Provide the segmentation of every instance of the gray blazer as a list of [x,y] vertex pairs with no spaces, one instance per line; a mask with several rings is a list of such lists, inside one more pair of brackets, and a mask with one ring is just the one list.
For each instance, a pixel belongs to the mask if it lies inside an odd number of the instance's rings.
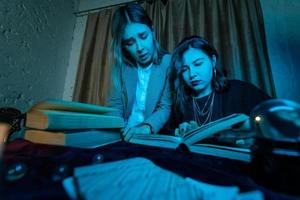
[[[170,116],[172,100],[171,101],[170,83],[169,85],[170,68],[169,70],[171,56],[167,54],[163,56],[163,57],[160,65],[153,65],[148,85],[146,101],[145,119],[143,123],[146,123],[151,125],[154,133],[157,133],[164,125]],[[109,106],[117,109],[117,112],[111,113],[110,114],[123,117],[126,123],[131,113],[135,98],[136,88],[138,79],[137,68],[135,67],[125,67],[123,73],[124,84],[125,86],[123,91],[127,92],[127,100],[122,89],[117,87],[113,83],[112,86],[107,104]]]

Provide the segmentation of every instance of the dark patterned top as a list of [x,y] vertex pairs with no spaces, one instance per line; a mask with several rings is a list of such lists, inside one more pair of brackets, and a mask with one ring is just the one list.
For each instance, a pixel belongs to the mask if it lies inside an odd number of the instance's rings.
[[[217,92],[215,95],[212,114],[210,122],[235,113],[243,113],[249,115],[251,111],[255,106],[264,101],[271,98],[261,90],[255,86],[249,83],[238,80],[229,80],[228,84],[228,89],[222,92]],[[179,124],[183,122],[196,121],[194,118],[194,111],[193,106],[192,99],[188,100],[188,101],[184,111],[182,111],[182,114],[177,116],[173,113],[165,129],[161,131],[168,132],[173,131]],[[202,109],[210,95],[197,99],[197,105]],[[207,116],[205,115],[199,120],[205,121]]]

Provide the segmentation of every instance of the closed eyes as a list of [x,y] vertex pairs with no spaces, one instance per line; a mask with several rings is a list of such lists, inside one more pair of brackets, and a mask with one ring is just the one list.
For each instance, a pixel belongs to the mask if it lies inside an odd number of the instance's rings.
[[204,63],[202,62],[198,62],[194,63],[195,64],[193,65],[198,67],[202,65]]
[[142,32],[144,33],[140,33],[139,35],[141,39],[146,39],[148,37],[148,33],[146,32]]
[[[135,43],[135,39],[133,38],[128,38],[130,39],[126,39],[122,41],[123,44],[127,46],[131,46]],[[143,32],[138,34],[139,38],[141,38],[143,40],[147,39],[147,38],[149,34],[147,32]]]
[[123,44],[127,46],[132,46],[134,44],[134,40],[132,39],[127,39],[129,40],[125,40],[124,39]]

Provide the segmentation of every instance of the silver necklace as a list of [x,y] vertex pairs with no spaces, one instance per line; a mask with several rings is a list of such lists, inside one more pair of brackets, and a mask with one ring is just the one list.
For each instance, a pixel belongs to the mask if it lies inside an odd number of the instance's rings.
[[[197,99],[193,97],[192,100],[193,104],[194,118],[196,122],[197,122],[200,127],[207,123],[211,120],[211,118],[213,111],[213,106],[214,102],[215,94],[216,93],[212,92],[207,99],[203,107],[201,109],[197,102]],[[206,116],[205,120],[201,123],[201,119],[205,116]]]

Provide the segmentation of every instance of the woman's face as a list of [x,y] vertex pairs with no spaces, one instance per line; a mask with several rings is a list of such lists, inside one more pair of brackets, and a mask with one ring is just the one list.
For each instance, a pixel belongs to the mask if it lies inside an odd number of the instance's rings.
[[148,66],[152,61],[153,56],[154,52],[154,47],[153,34],[151,30],[147,25],[138,23],[130,23],[126,25],[122,39],[122,44],[125,49],[135,61],[143,67],[144,66]]
[[195,48],[190,47],[190,48],[186,50],[183,54],[182,61],[182,66],[181,70],[183,79],[188,87],[190,87],[195,93],[201,95],[201,94],[205,95],[208,95],[212,90],[211,83],[213,76],[213,69],[215,65],[216,61],[216,57],[214,56],[211,58],[205,53],[202,50]]

